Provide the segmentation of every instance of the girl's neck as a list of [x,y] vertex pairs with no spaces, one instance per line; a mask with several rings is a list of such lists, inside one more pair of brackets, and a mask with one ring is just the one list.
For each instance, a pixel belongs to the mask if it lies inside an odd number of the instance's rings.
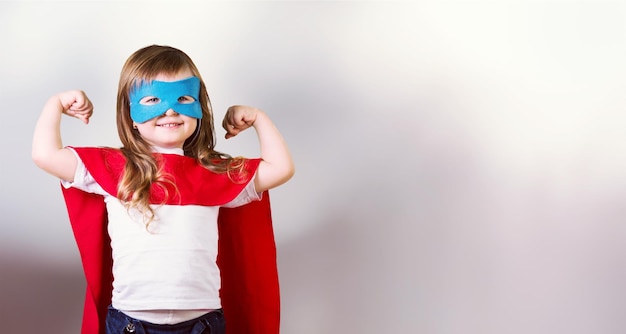
[[152,146],[152,151],[155,152],[165,154],[171,154],[184,155],[184,152],[182,148],[164,148],[156,146]]

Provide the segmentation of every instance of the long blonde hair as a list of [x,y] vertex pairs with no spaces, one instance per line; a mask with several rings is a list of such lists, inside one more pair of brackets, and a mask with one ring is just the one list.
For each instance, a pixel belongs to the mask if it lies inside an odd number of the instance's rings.
[[198,125],[195,131],[185,142],[183,146],[184,155],[194,158],[204,167],[215,172],[222,173],[241,172],[243,165],[243,158],[233,158],[226,154],[215,151],[215,136],[213,114],[209,97],[205,84],[197,68],[189,56],[180,50],[169,46],[151,45],[138,50],[129,57],[122,68],[118,89],[117,100],[117,127],[122,146],[121,150],[126,158],[126,162],[123,174],[118,187],[118,198],[122,200],[128,209],[138,209],[147,219],[148,224],[154,217],[154,212],[150,206],[150,190],[153,185],[161,186],[165,190],[164,183],[171,183],[161,172],[158,162],[152,152],[150,144],[143,139],[137,130],[133,128],[133,122],[130,116],[130,104],[129,95],[132,89],[142,82],[150,82],[160,74],[174,75],[183,70],[189,70],[192,74],[200,79],[200,89],[199,100],[202,111],[202,119],[198,121]]

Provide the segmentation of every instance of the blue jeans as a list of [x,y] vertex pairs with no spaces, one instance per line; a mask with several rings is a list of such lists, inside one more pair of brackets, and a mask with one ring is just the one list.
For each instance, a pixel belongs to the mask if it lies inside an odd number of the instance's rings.
[[164,325],[154,324],[129,317],[121,311],[109,306],[106,322],[106,333],[109,334],[209,334],[225,334],[225,321],[221,310],[217,310],[206,314],[198,318],[172,325]]

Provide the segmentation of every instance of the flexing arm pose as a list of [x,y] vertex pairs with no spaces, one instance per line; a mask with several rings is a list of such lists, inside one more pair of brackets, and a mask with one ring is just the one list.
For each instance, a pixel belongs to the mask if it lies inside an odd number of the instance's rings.
[[[63,180],[72,181],[74,176],[77,162],[74,154],[69,150],[63,147],[60,131],[60,125],[62,113],[77,118],[88,124],[93,112],[93,105],[83,91],[74,90],[61,93],[53,96],[47,101],[36,125],[33,141],[32,154],[33,159],[38,166],[47,172]],[[245,106],[233,106],[228,109],[222,124],[225,130],[227,139],[235,136],[251,126],[256,130],[260,145],[262,159],[255,178],[255,190],[261,192],[278,186],[289,180],[294,175],[294,166],[287,145],[282,136],[268,116],[262,111],[256,108]]]
[[73,181],[75,171],[77,164],[77,160],[74,154],[70,150],[63,147],[60,131],[60,125],[62,114],[66,114],[73,117],[80,119],[87,125],[93,112],[92,104],[83,91],[74,90],[61,93],[53,96],[48,100],[43,109],[36,125],[33,139],[32,152],[32,157],[37,166],[49,173],[61,179],[68,181]]
[[267,115],[262,111],[256,108],[245,106],[231,106],[227,111],[223,122],[223,126],[226,131],[226,138],[230,138],[250,127],[254,127],[257,133],[260,145],[262,160],[258,168],[257,174],[255,178],[255,187],[256,191],[261,192],[278,186],[286,182],[293,176],[295,169],[287,146],[281,134]]

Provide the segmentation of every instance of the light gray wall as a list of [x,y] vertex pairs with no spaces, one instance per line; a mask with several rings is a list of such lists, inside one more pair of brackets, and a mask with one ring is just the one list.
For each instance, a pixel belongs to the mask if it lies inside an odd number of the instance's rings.
[[[267,111],[288,140],[297,166],[296,178],[272,193],[282,289],[282,333],[422,333],[433,334],[620,333],[625,326],[625,278],[626,120],[625,111],[626,7],[618,2],[584,1],[456,1],[400,2],[184,2],[0,2],[0,100],[3,106],[0,137],[7,153],[0,163],[0,321],[7,332],[36,333],[44,324],[47,333],[76,333],[79,327],[84,284],[80,265],[57,181],[36,168],[29,159],[32,131],[40,109],[51,94],[68,89],[84,89],[95,104],[95,114],[89,127],[67,117],[62,125],[65,145],[118,145],[114,119],[116,85],[121,65],[134,50],[149,44],[167,44],[183,49],[195,60],[208,86],[219,124],[227,105],[251,104]],[[233,154],[258,155],[255,135],[250,132],[230,141],[220,140],[217,148]]]

